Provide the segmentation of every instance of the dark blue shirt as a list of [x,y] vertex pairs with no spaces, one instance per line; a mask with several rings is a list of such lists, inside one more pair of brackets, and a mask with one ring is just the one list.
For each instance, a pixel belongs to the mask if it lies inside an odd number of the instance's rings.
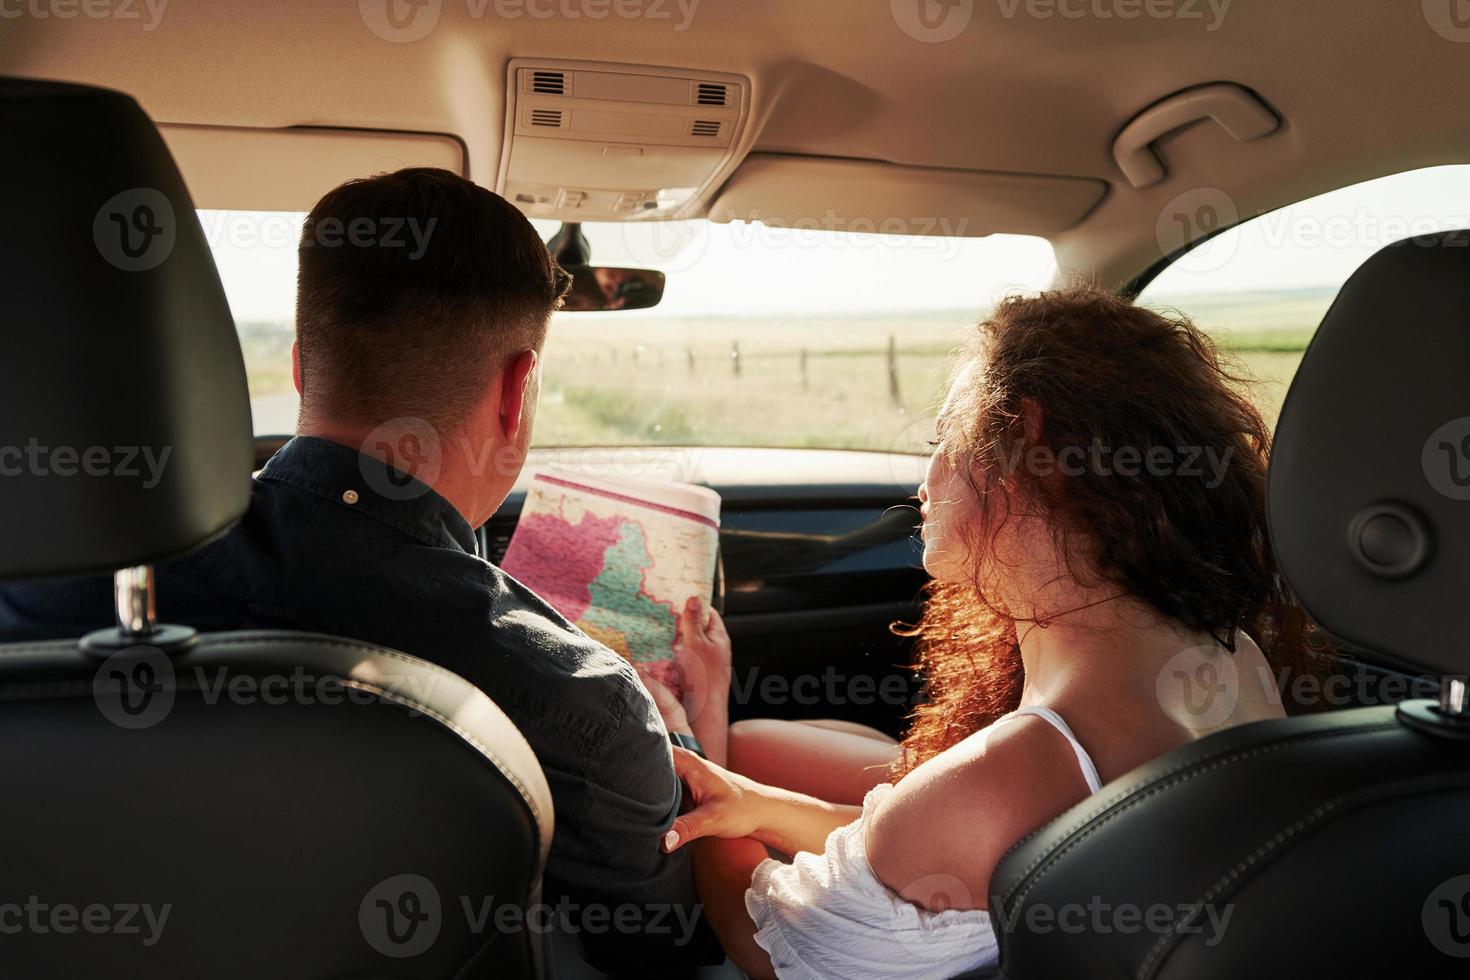
[[[708,933],[692,942],[687,925],[699,911],[687,851],[664,856],[658,842],[675,817],[681,799],[667,736],[654,705],[627,662],[577,629],[536,595],[479,555],[474,531],[454,507],[428,487],[344,446],[320,438],[298,437],[279,451],[256,478],[249,511],[238,528],[193,554],[157,568],[159,619],[209,630],[284,628],[323,632],[394,648],[448,668],[483,689],[520,729],[542,763],[555,804],[555,831],[546,870],[545,898],[577,923],[576,910],[592,906],[603,931],[579,930],[595,962],[694,961],[708,956]],[[0,590],[0,631],[9,639],[72,636],[113,623],[110,579],[19,584]],[[645,928],[607,930],[620,906],[638,906]]]

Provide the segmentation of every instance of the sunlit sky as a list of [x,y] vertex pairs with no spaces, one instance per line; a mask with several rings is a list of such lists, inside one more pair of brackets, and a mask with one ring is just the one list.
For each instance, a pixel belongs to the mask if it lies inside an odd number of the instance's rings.
[[1470,166],[1457,165],[1424,169],[1357,184],[1274,211],[1225,232],[1191,252],[1163,274],[1149,290],[1154,295],[1340,286],[1368,257],[1390,243],[1415,235],[1470,227]]
[[[1048,285],[1056,271],[1051,246],[1043,239],[1000,235],[977,239],[820,232],[743,223],[720,224],[702,221],[585,225],[595,263],[656,268],[668,272],[667,292],[659,307],[639,314],[660,316],[885,312],[980,309],[1011,289],[1032,290]],[[1449,166],[1383,178],[1310,199],[1223,234],[1172,269],[1150,292],[1160,294],[1337,286],[1375,250],[1407,235],[1470,225],[1470,166]],[[237,321],[293,319],[297,243],[302,214],[210,211],[200,213]],[[1230,203],[1216,192],[1201,199],[1232,218]],[[535,222],[544,237],[556,231],[554,223]]]

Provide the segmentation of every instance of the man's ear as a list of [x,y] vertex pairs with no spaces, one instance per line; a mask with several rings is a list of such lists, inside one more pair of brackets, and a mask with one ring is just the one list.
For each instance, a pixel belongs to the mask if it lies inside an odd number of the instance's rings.
[[526,406],[526,398],[537,361],[537,352],[528,348],[520,352],[509,360],[501,378],[499,414],[500,427],[507,442],[514,442],[522,427]]
[[294,339],[291,350],[292,372],[293,384],[299,396],[302,392],[299,356],[299,342]]

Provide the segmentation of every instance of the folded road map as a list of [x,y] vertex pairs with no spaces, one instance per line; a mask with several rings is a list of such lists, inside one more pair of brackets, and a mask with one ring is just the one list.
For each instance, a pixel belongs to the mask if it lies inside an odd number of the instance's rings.
[[533,475],[525,503],[500,567],[534,591],[582,630],[677,690],[679,686],[673,658],[677,620],[691,595],[710,600],[717,558],[720,498],[713,490],[688,484],[595,478],[544,470]]

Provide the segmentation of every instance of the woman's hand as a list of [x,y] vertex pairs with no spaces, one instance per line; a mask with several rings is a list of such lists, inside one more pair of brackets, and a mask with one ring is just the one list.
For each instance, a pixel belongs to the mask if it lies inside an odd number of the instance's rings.
[[801,850],[820,852],[831,831],[860,817],[860,807],[837,805],[768,785],[727,770],[677,746],[673,751],[675,770],[685,784],[692,809],[676,818],[671,829],[663,838],[663,850],[672,852],[689,841],[707,837],[731,839],[749,837],[789,855]]
[[686,785],[693,808],[675,819],[672,829],[665,834],[662,843],[664,852],[672,852],[690,841],[705,837],[738,838],[754,836],[758,828],[764,787],[702,758],[695,753],[675,746],[673,750],[675,771]]

